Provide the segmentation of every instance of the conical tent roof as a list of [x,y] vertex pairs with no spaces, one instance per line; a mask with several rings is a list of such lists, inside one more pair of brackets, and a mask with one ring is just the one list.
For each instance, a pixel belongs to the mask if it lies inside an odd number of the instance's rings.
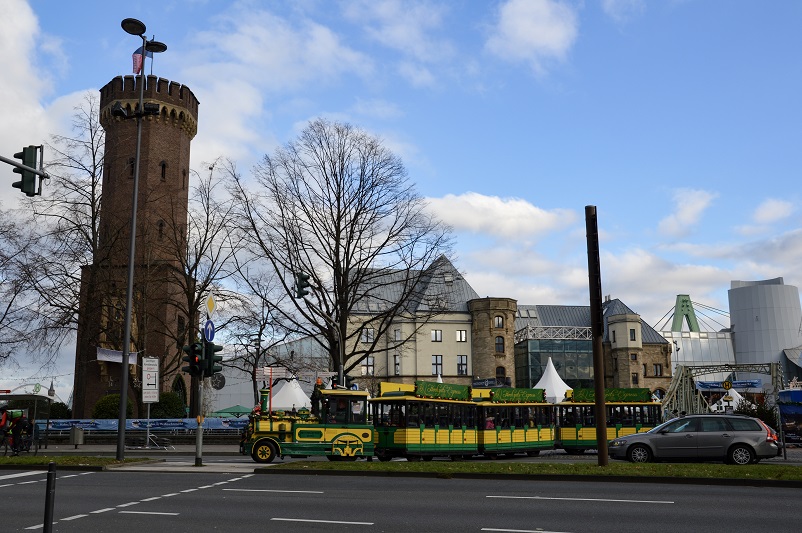
[[282,381],[273,388],[271,401],[273,410],[283,410],[290,411],[294,406],[296,410],[304,407],[311,408],[311,400],[303,391],[297,379],[293,379],[288,381]]
[[[740,402],[744,400],[751,405],[749,401],[744,399],[743,396],[734,389],[729,389],[724,396],[721,397],[715,404],[711,406],[711,411],[718,412],[722,412],[726,411],[726,408],[729,407],[733,409],[737,408]],[[732,401],[726,402],[723,398],[727,396],[732,397]]]
[[539,389],[545,389],[546,400],[550,403],[557,403],[563,401],[566,391],[572,389],[562,379],[557,372],[553,364],[551,357],[549,357],[546,369],[543,375],[534,388]]

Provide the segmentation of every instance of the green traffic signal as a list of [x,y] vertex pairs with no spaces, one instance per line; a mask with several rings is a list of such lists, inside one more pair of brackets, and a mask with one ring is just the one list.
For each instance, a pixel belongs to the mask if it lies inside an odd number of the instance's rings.
[[310,293],[307,288],[311,286],[309,282],[310,275],[302,272],[295,273],[295,288],[296,298],[302,298]]
[[223,357],[214,354],[223,350],[223,346],[214,344],[214,343],[208,341],[204,341],[204,349],[205,353],[203,373],[204,377],[211,377],[222,370],[222,366],[216,363],[222,361]]
[[184,347],[181,349],[188,355],[182,356],[182,361],[186,362],[189,364],[183,367],[182,371],[187,373],[191,376],[199,376],[203,375],[203,348],[202,344],[198,342]]
[[[31,197],[36,195],[36,175],[30,171],[14,167],[13,172],[22,175],[21,180],[17,182],[12,183],[12,187],[21,189],[27,196]],[[36,146],[31,145],[24,147],[22,151],[14,154],[14,158],[22,160],[22,164],[32,168],[36,168],[38,149]]]

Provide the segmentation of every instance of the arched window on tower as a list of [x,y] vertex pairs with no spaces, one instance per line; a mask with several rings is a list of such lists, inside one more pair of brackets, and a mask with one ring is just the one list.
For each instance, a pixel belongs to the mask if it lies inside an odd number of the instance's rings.
[[182,169],[182,190],[186,188],[186,179],[187,173],[186,169]]
[[494,327],[497,328],[503,328],[504,326],[504,320],[503,316],[497,314],[494,318]]
[[504,337],[502,336],[497,336],[495,339],[495,352],[498,353],[504,353]]
[[166,181],[167,174],[167,164],[165,161],[161,161],[160,166],[160,177],[161,181]]
[[127,163],[128,171],[128,175],[129,179],[133,179],[134,178],[135,166],[136,162],[134,157],[130,157],[132,158],[129,158]]

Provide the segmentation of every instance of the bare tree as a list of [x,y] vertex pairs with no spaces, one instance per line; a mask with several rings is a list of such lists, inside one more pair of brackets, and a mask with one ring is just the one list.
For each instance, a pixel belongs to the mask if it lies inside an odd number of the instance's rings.
[[[285,294],[293,294],[294,273],[307,273],[310,277],[310,295],[303,299],[293,299],[286,305],[275,305],[272,313],[298,334],[312,337],[329,353],[334,369],[347,373],[377,349],[383,337],[387,341],[380,346],[390,349],[402,346],[412,335],[397,340],[386,334],[396,320],[414,315],[420,325],[439,310],[432,300],[420,305],[432,296],[432,271],[438,257],[450,251],[450,229],[435,218],[414,188],[400,159],[383,146],[380,140],[351,125],[318,119],[310,123],[298,138],[264,159],[255,169],[256,191],[248,191],[241,177],[232,171],[234,194],[237,198],[242,229],[252,251],[264,257],[282,284]],[[343,343],[344,360],[340,358],[339,340]]]
[[30,294],[25,293],[29,285],[24,275],[24,251],[30,247],[33,238],[24,227],[16,223],[10,213],[0,209],[0,302],[0,361],[0,366],[10,358],[15,349],[25,344],[29,337],[28,325],[35,317],[30,305]]

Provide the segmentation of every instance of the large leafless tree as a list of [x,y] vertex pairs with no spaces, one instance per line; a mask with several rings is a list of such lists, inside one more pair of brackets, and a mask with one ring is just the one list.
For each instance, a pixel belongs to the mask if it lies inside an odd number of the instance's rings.
[[[412,335],[396,340],[387,334],[395,321],[415,310],[429,287],[431,268],[437,258],[451,251],[450,229],[434,217],[424,200],[416,191],[401,160],[382,144],[381,140],[352,125],[317,119],[310,123],[296,139],[267,156],[255,169],[255,187],[251,191],[240,176],[233,172],[234,195],[238,198],[239,220],[251,250],[264,258],[282,284],[285,295],[293,295],[294,274],[302,272],[310,275],[310,295],[303,299],[291,299],[289,305],[276,305],[272,313],[298,334],[312,337],[330,354],[333,369],[347,373],[387,341],[389,350],[403,345]],[[343,342],[344,361],[340,357],[339,340]],[[428,306],[430,312],[436,312],[436,306]]]

